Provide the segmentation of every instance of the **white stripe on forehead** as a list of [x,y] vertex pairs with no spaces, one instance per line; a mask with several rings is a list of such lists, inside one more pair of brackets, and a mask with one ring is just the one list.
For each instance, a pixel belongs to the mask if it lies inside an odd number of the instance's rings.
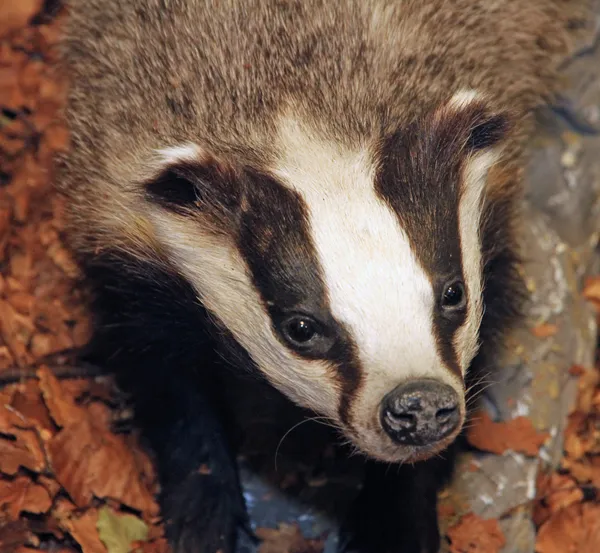
[[437,353],[432,325],[433,292],[429,279],[418,263],[408,240],[391,208],[376,194],[374,186],[375,171],[368,148],[353,153],[320,138],[291,119],[284,119],[280,127],[281,153],[274,172],[282,182],[299,192],[308,206],[312,236],[324,274],[333,316],[348,326],[357,344],[367,377],[377,375],[377,382],[392,385],[410,376],[441,376],[439,372],[446,372]]

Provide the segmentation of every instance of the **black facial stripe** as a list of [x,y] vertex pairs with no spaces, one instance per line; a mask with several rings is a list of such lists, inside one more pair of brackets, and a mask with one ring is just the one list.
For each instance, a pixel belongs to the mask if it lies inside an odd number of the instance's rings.
[[[269,176],[256,172],[245,171],[246,195],[240,221],[239,248],[250,269],[254,283],[261,295],[266,307],[274,321],[287,314],[297,311],[312,315],[328,329],[333,329],[332,348],[325,354],[312,357],[330,361],[337,369],[336,376],[343,390],[338,411],[342,420],[348,424],[350,405],[359,388],[361,380],[361,369],[355,345],[349,333],[331,314],[323,273],[310,233],[307,209],[301,197]],[[310,353],[302,356],[310,358]]]
[[[376,181],[376,191],[392,207],[406,232],[413,251],[422,267],[430,278],[436,299],[440,298],[449,279],[459,278],[464,281],[458,216],[461,193],[461,174],[466,157],[475,151],[490,147],[502,138],[507,126],[504,118],[490,116],[483,105],[476,103],[464,109],[433,114],[417,122],[404,131],[399,132],[383,140],[380,152],[380,166]],[[454,342],[455,333],[465,322],[470,299],[466,288],[466,310],[448,314],[436,309],[433,316],[433,325],[439,355],[450,370],[457,375],[462,374]]]
[[[313,354],[312,358],[328,360],[337,370],[333,377],[338,379],[342,389],[339,411],[342,420],[349,425],[349,407],[360,386],[362,375],[356,347],[349,333],[331,314],[321,268],[311,238],[306,207],[301,197],[266,174],[248,169],[235,170],[229,165],[208,157],[205,161],[179,161],[145,184],[145,193],[152,202],[172,212],[190,216],[201,213],[216,225],[216,229],[237,237],[239,249],[249,266],[252,278],[275,325],[284,315],[299,311],[312,316],[333,331],[331,347],[323,355]],[[310,354],[303,351],[302,357],[311,358]],[[291,347],[282,340],[284,347]]]

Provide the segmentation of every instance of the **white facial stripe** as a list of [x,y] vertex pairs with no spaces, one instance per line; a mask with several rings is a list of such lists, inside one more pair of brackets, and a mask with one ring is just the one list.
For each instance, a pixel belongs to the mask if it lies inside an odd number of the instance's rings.
[[[466,369],[477,352],[479,345],[476,340],[477,332],[483,315],[482,294],[482,265],[481,242],[479,233],[488,172],[490,168],[499,158],[499,149],[493,149],[478,153],[470,158],[463,167],[462,180],[463,192],[459,207],[459,231],[461,239],[462,261],[464,277],[470,300],[469,307],[465,323],[458,331],[455,338],[455,348],[460,356],[459,360],[462,370]],[[448,104],[449,108],[459,111],[467,108],[474,102],[483,100],[483,95],[472,89],[462,89],[455,93]]]
[[409,242],[391,208],[377,196],[374,187],[374,172],[368,151],[348,152],[322,141],[293,121],[285,120],[281,128],[281,158],[274,170],[279,179],[301,194],[309,209],[312,236],[323,269],[333,315],[350,328],[365,370],[365,381],[360,400],[379,400],[397,384],[407,378],[429,376],[449,380],[449,375],[438,356],[432,326],[433,291],[429,280],[412,253]]
[[478,346],[476,339],[479,326],[483,315],[482,302],[482,268],[481,242],[479,232],[488,172],[499,156],[497,151],[492,150],[482,152],[474,156],[467,161],[463,170],[463,192],[459,206],[459,230],[461,242],[463,272],[468,293],[470,299],[466,322],[458,331],[455,338],[455,347],[460,355],[460,363],[464,372],[477,352]]

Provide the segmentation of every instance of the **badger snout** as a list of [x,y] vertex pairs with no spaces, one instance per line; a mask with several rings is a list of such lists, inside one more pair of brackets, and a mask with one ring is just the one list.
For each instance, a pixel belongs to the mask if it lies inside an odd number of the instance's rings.
[[381,402],[380,417],[382,427],[392,440],[399,445],[410,446],[432,446],[443,440],[455,432],[458,428],[462,419],[459,396],[455,390],[450,386],[432,379],[410,380],[398,386],[388,393]]

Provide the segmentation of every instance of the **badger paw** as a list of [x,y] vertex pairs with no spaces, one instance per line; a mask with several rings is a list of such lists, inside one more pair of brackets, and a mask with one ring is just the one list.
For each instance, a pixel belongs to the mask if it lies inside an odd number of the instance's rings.
[[190,477],[175,487],[169,486],[164,490],[162,505],[166,527],[166,535],[174,553],[235,553],[237,542],[254,543],[258,541],[250,527],[243,499],[237,490],[225,490],[221,482],[216,482],[209,476],[198,474]]

